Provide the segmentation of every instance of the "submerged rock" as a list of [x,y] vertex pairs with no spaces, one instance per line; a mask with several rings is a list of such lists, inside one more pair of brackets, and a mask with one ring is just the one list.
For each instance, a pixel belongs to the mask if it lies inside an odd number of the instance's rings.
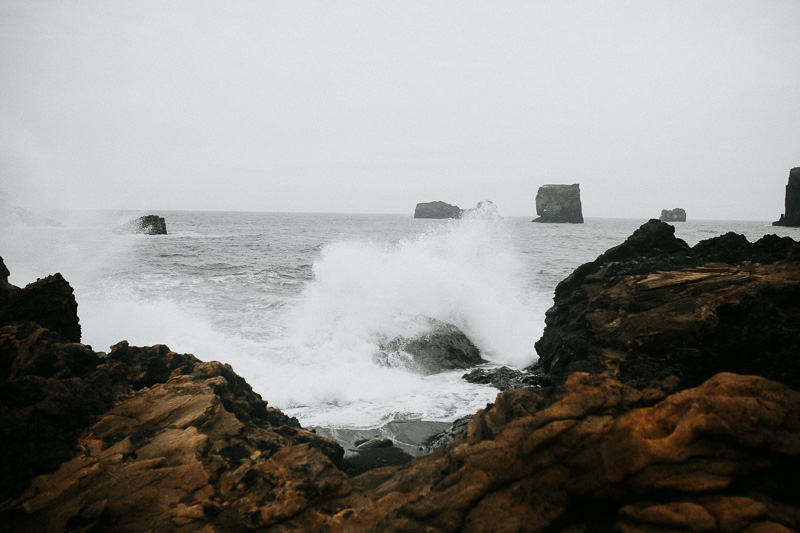
[[167,235],[167,231],[165,219],[156,215],[145,215],[115,228],[115,233],[126,234],[164,235]]
[[779,220],[773,223],[773,225],[780,226],[785,226],[800,227],[800,167],[791,169],[785,195],[785,212],[781,216]]
[[684,209],[680,208],[674,208],[676,209],[669,210],[665,209],[661,211],[660,220],[667,222],[686,222],[686,213]]
[[426,218],[439,219],[460,218],[462,210],[457,206],[440,201],[433,201],[435,202],[419,203],[417,204],[415,209],[414,218]]
[[532,222],[551,223],[583,223],[582,209],[579,184],[566,185],[558,184],[549,184],[539,188],[536,198],[536,209],[538,217]]
[[537,372],[531,369],[518,370],[503,366],[505,367],[490,369],[479,368],[461,376],[466,381],[472,383],[489,385],[503,391],[515,388],[533,386],[540,386],[542,383],[542,375],[541,371]]
[[450,370],[470,368],[486,362],[480,355],[480,351],[461,330],[450,324],[432,320],[428,330],[424,333],[412,338],[398,337],[379,344],[380,351],[372,357],[380,365],[404,368],[413,372],[424,374],[432,374]]

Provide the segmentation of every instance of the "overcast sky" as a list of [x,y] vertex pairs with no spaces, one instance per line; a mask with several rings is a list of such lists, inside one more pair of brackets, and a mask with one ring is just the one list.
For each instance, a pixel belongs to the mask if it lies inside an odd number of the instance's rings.
[[551,183],[580,183],[585,217],[658,217],[662,208],[685,207],[690,218],[776,220],[782,211],[789,170],[800,164],[800,0],[648,1],[221,1],[0,0],[0,187],[22,204],[103,208],[393,213],[413,213],[416,202],[442,200],[468,208],[491,198],[504,215],[534,216],[537,187]]

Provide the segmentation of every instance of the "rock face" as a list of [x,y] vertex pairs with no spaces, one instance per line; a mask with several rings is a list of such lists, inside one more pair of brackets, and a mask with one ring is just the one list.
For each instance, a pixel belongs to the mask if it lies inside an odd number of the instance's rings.
[[458,207],[441,201],[433,201],[435,202],[421,203],[416,204],[414,218],[430,218],[437,219],[460,218],[462,210]]
[[667,222],[686,222],[686,213],[684,209],[680,208],[676,208],[671,210],[665,210],[667,209],[661,211],[660,220]]
[[428,332],[413,338],[394,338],[380,345],[381,351],[373,357],[377,363],[387,366],[399,367],[422,374],[432,374],[450,370],[471,368],[486,362],[480,355],[480,351],[461,330],[452,325],[437,321],[431,321],[431,326]]
[[438,449],[400,466],[376,468],[351,478],[340,469],[341,447],[299,427],[296,421],[267,406],[230,367],[174,353],[163,346],[137,349],[121,342],[106,358],[28,321],[0,327],[0,522],[7,531],[299,531],[700,532],[791,532],[800,529],[800,393],[798,389],[798,308],[800,304],[800,252],[794,240],[766,237],[753,244],[732,233],[690,247],[674,237],[674,227],[650,220],[621,245],[580,267],[558,286],[544,336],[537,345],[542,361],[540,387],[515,388],[499,394],[495,402],[452,428]]
[[536,198],[536,209],[538,217],[532,222],[555,223],[583,223],[579,184],[567,185],[551,185],[540,186]]
[[790,239],[767,235],[752,245],[743,237],[732,233],[700,242],[693,249],[674,236],[674,227],[652,219],[621,245],[608,251],[593,262],[583,265],[557,286],[553,307],[547,312],[545,332],[536,345],[545,372],[551,377],[564,377],[573,371],[614,372],[622,380],[678,379],[683,387],[696,386],[721,371],[760,375],[800,389],[800,366],[796,357],[800,346],[800,256],[797,243]]
[[156,215],[145,215],[116,228],[115,233],[128,234],[167,235],[165,219]]
[[780,219],[772,225],[784,226],[800,227],[800,167],[791,169],[789,177],[789,181],[786,187],[785,204],[785,213],[781,215]]

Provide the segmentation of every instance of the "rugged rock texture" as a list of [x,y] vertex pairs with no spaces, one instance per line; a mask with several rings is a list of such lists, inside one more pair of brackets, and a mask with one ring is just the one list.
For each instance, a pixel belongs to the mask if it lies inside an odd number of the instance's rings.
[[480,351],[461,330],[452,325],[437,321],[431,321],[431,329],[422,335],[412,338],[395,338],[380,345],[381,351],[373,357],[374,361],[384,366],[401,367],[411,371],[423,374],[432,374],[450,370],[471,368],[486,362],[480,355]]
[[435,202],[419,203],[417,204],[415,210],[414,218],[430,218],[437,219],[460,218],[462,210],[458,207],[441,201],[433,201]]
[[126,234],[134,233],[135,234],[158,235],[166,235],[167,231],[165,219],[156,215],[146,215],[120,226],[115,229],[115,233]]
[[67,281],[58,273],[36,281],[21,289],[7,283],[8,271],[0,259],[0,326],[12,324],[22,324],[26,322],[35,322],[62,336],[65,341],[80,342],[81,332],[77,311],[77,303],[74,297],[73,290]]
[[298,427],[297,422],[268,407],[230,367],[171,352],[165,347],[135,348],[121,342],[106,358],[29,322],[0,328],[0,521],[6,531],[283,531],[708,532],[791,532],[800,529],[800,393],[797,389],[800,257],[795,241],[770,236],[752,244],[732,233],[688,248],[667,224],[651,220],[621,245],[580,268],[559,285],[544,337],[537,345],[543,361],[542,387],[515,388],[499,394],[496,401],[451,429],[432,453],[414,458],[406,465],[373,469],[351,478],[340,469],[341,447]]
[[684,209],[680,208],[676,208],[671,210],[665,210],[667,209],[661,211],[660,220],[667,222],[686,222],[686,213]]
[[532,222],[555,223],[583,223],[579,184],[567,185],[551,185],[540,186],[536,198],[536,208],[538,217]]
[[645,383],[655,379],[679,379],[682,386],[696,386],[720,371],[760,375],[800,389],[800,367],[797,356],[800,351],[800,256],[797,242],[768,235],[751,245],[744,237],[732,233],[698,243],[693,249],[674,236],[674,227],[653,219],[640,228],[623,244],[606,252],[593,262],[583,265],[556,287],[554,305],[547,313],[544,335],[536,344],[545,372],[551,377],[564,377],[572,371],[611,372],[624,381],[632,379]]
[[800,227],[800,167],[791,169],[785,195],[785,213],[781,215],[780,219],[772,225],[784,226]]

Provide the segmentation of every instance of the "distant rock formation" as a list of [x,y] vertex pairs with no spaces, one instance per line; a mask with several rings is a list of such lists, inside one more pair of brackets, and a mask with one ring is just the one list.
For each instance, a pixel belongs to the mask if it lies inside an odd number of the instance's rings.
[[565,185],[555,184],[548,184],[539,188],[536,198],[536,208],[538,217],[532,222],[553,223],[583,223],[579,184]]
[[126,234],[167,235],[165,219],[156,215],[146,215],[115,228],[115,233]]
[[662,210],[661,213],[660,220],[666,222],[686,222],[686,213],[684,209],[680,208],[676,208],[671,210]]
[[417,204],[415,210],[414,218],[448,219],[460,218],[462,211],[458,206],[453,205],[440,201],[432,201],[434,202],[420,203]]
[[800,227],[800,166],[790,170],[789,181],[786,187],[785,202],[785,213],[781,215],[780,219],[772,224],[776,226],[783,226]]

